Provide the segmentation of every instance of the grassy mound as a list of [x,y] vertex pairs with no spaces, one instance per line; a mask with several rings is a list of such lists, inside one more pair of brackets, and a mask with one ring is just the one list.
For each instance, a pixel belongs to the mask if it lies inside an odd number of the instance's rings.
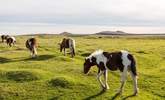
[[70,78],[64,77],[58,77],[51,79],[49,82],[50,85],[56,87],[68,88],[74,85],[74,81]]
[[7,72],[6,75],[7,79],[12,80],[18,82],[30,81],[37,80],[40,78],[35,74],[31,72],[25,71],[9,71],[11,72]]

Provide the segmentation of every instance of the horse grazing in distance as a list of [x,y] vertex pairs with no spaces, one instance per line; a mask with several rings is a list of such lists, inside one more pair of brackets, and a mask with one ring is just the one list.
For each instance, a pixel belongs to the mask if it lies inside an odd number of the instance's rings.
[[70,49],[71,58],[72,57],[76,56],[75,55],[75,40],[70,38],[63,38],[62,42],[58,44],[60,45],[60,51],[61,53],[63,49],[64,51],[64,55],[66,55],[66,53],[65,49],[68,48]]
[[29,49],[32,57],[33,58],[37,56],[37,42],[36,38],[29,38],[26,42],[25,44],[27,49]]
[[16,41],[15,37],[8,37],[6,41],[7,45],[9,45],[11,48],[12,44],[15,45]]
[[8,40],[6,39],[10,36],[8,35],[1,35],[1,37],[2,43],[6,41],[4,40]]
[[[126,51],[112,52],[105,52],[101,50],[97,50],[99,51],[96,51],[89,56],[85,58],[84,67],[84,73],[87,74],[92,66],[96,65],[98,67],[98,71],[97,78],[103,89],[104,90],[109,89],[108,82],[107,84],[108,73],[108,69],[112,71],[115,71],[119,69],[121,73],[121,85],[119,91],[118,90],[117,94],[121,94],[126,80],[127,75],[127,71],[129,71],[133,80],[134,88],[134,94],[132,95],[137,95],[138,91],[137,82],[137,78],[136,63],[134,58],[133,55]],[[104,84],[101,80],[101,77],[102,73],[104,76]]]

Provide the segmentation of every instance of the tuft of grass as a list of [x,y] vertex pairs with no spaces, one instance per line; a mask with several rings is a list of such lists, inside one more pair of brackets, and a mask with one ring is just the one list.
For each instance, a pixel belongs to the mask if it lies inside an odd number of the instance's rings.
[[17,82],[21,82],[32,81],[40,79],[39,78],[36,74],[36,73],[29,72],[27,71],[10,71],[6,73],[6,75],[7,79],[12,80]]
[[73,79],[66,77],[56,77],[52,79],[49,81],[49,84],[54,87],[60,87],[65,88],[69,88],[74,85],[74,83]]

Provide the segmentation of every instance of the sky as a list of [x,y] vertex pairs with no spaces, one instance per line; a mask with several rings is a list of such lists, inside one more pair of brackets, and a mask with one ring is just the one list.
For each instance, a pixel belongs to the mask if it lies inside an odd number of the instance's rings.
[[[165,5],[165,0],[0,0],[0,32],[40,32],[59,32],[64,30],[74,32],[82,32],[86,33],[100,31],[97,29],[103,30],[112,29],[119,30],[123,29],[124,31],[141,33],[150,32],[154,33],[157,32],[165,32],[165,8],[164,3]],[[33,28],[32,31],[27,31],[29,27]]]

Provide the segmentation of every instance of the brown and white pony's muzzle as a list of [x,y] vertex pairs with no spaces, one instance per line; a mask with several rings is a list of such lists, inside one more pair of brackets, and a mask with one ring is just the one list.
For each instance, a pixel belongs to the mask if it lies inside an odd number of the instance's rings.
[[91,66],[85,63],[84,64],[84,74],[88,74],[89,70],[90,70]]

